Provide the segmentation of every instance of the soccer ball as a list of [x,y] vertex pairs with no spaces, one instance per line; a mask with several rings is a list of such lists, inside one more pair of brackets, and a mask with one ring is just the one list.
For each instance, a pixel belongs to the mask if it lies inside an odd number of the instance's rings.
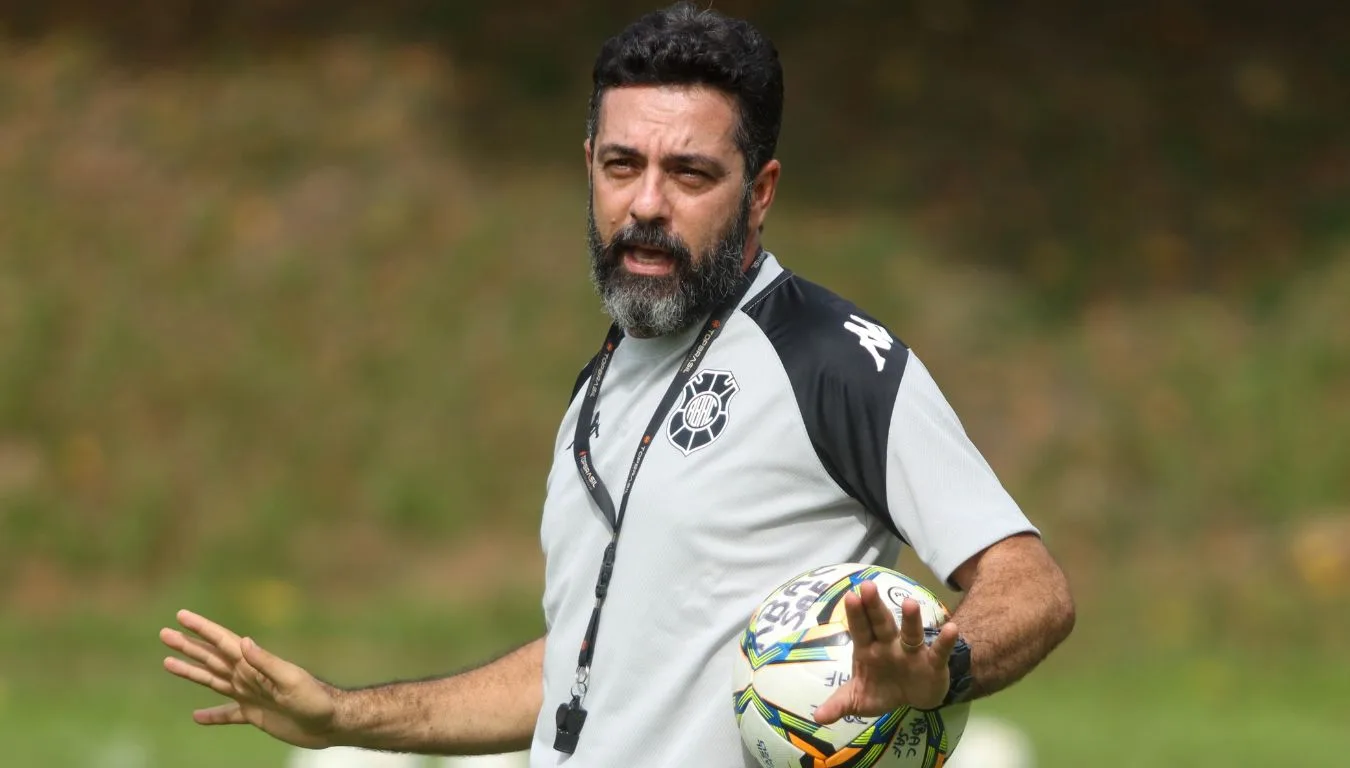
[[880,595],[899,620],[903,598],[917,599],[925,627],[938,627],[948,619],[948,610],[934,594],[907,576],[885,567],[853,563],[825,566],[802,573],[773,591],[755,610],[737,648],[733,686],[735,711],[743,743],[763,768],[941,768],[956,747],[967,722],[970,704],[961,702],[929,713],[905,707],[876,717],[846,717],[825,727],[812,720],[813,710],[852,676],[852,647],[844,607],[844,596],[865,581],[874,581]]

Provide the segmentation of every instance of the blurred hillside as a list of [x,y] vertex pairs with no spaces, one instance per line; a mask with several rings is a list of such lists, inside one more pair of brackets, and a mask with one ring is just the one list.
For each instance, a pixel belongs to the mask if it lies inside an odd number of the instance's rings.
[[[57,612],[72,599],[125,600],[173,581],[211,585],[242,571],[335,595],[436,582],[456,567],[458,540],[479,564],[505,555],[519,562],[522,589],[537,589],[536,520],[551,437],[569,385],[604,324],[584,275],[581,175],[467,159],[448,139],[434,106],[455,95],[455,66],[426,47],[335,42],[242,66],[127,70],[88,46],[57,40],[5,49],[0,154],[0,583],[18,610]],[[788,194],[772,218],[768,243],[796,268],[873,308],[927,359],[993,463],[1090,584],[1153,580],[1177,601],[1204,600],[1215,627],[1243,624],[1252,599],[1282,606],[1275,592],[1255,594],[1297,568],[1330,599],[1350,591],[1350,539],[1336,527],[1347,503],[1350,261],[1345,251],[1286,283],[1271,302],[1252,303],[1200,293],[1148,299],[1098,298],[1064,323],[1044,324],[1036,281],[954,260],[907,225],[911,217],[875,209],[827,212]],[[1308,538],[1307,524],[1333,531]]]
[[[1058,0],[866,2],[727,0],[716,7],[751,17],[776,39],[787,71],[788,103],[781,153],[794,183],[784,190],[788,199],[841,211],[887,211],[951,256],[1007,268],[1039,287],[1047,310],[1077,309],[1096,296],[1202,289],[1269,299],[1280,280],[1328,257],[1328,244],[1350,230],[1350,151],[1342,137],[1350,115],[1350,57],[1340,31],[1350,27],[1350,10],[1340,4],[1152,0],[1109,7]],[[462,153],[471,148],[490,173],[506,164],[575,168],[591,62],[600,40],[654,4],[623,0],[494,4],[401,0],[379,3],[254,0],[230,3],[171,0],[109,4],[80,0],[0,0],[0,21],[18,40],[74,31],[110,47],[120,64],[147,67],[304,58],[315,40],[347,34],[423,46],[452,63],[446,91],[426,106],[438,121],[435,133]]]

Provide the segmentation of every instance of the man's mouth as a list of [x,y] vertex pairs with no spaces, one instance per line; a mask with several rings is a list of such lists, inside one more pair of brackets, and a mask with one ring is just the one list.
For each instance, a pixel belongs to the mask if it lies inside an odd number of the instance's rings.
[[621,249],[621,257],[624,268],[631,274],[642,275],[661,276],[671,274],[674,269],[674,260],[668,251],[643,245],[633,245]]

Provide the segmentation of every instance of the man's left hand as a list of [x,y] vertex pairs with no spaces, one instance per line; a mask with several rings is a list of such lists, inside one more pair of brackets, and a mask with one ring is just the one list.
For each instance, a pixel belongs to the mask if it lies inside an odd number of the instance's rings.
[[845,595],[845,612],[853,647],[852,677],[814,711],[813,719],[822,725],[832,723],[845,716],[874,717],[907,706],[930,710],[939,706],[947,694],[950,682],[948,660],[958,639],[958,628],[951,622],[945,623],[931,643],[926,643],[919,602],[908,597],[903,601],[901,620],[898,627],[892,612],[883,601],[874,582],[861,583],[858,592]]

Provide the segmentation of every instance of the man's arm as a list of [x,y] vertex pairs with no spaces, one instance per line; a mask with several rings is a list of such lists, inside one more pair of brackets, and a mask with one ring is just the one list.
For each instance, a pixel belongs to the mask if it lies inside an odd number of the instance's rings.
[[341,744],[376,749],[437,755],[502,753],[528,749],[542,702],[542,671],[545,639],[540,638],[486,665],[457,675],[421,681],[394,683],[340,692],[336,697],[334,731]]
[[951,619],[971,648],[972,697],[985,696],[1006,688],[1026,675],[1070,634],[1077,616],[1066,578],[1037,535],[1023,534],[1002,540],[960,566],[951,579],[967,593]]
[[826,726],[847,714],[873,717],[906,705],[932,710],[946,702],[951,681],[949,664],[959,636],[971,646],[971,685],[964,698],[988,695],[1010,686],[1042,661],[1073,630],[1073,602],[1063,573],[1034,533],[1005,538],[967,561],[955,573],[952,580],[970,592],[943,628],[926,643],[918,600],[905,598],[898,623],[871,581],[860,584],[858,592],[844,595],[844,606],[853,643],[853,676],[815,710],[814,720]]
[[470,671],[441,678],[345,690],[323,682],[299,666],[274,655],[224,627],[194,613],[181,610],[177,618],[187,632],[169,628],[161,629],[160,640],[190,661],[171,656],[163,660],[167,671],[228,697],[230,702],[194,712],[194,720],[203,725],[251,724],[275,738],[297,746],[320,749],[335,745],[429,754],[482,754],[515,751],[528,747],[542,702],[542,669],[545,638],[538,639],[497,660]]
[[1063,574],[1035,534],[1007,537],[974,556],[956,570],[952,580],[970,592],[951,619],[927,643],[918,602],[908,597],[903,601],[901,620],[898,624],[871,581],[860,585],[857,593],[846,594],[844,601],[853,649],[853,676],[814,711],[815,721],[827,725],[846,715],[876,716],[905,705],[926,709],[938,708],[946,700],[951,682],[949,663],[960,636],[971,646],[971,685],[966,697],[987,695],[1003,689],[1028,673],[1068,635],[1074,623],[1074,609]]

